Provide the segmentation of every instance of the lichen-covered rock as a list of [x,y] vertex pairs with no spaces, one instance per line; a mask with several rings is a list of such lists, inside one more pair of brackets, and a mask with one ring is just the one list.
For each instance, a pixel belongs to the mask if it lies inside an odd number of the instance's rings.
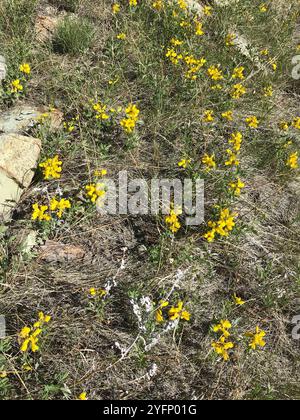
[[26,137],[16,134],[4,134],[0,136],[0,219],[8,219],[13,209],[19,200],[23,192],[30,184],[34,175],[34,170],[37,164],[39,158],[41,147],[41,140],[31,137]]

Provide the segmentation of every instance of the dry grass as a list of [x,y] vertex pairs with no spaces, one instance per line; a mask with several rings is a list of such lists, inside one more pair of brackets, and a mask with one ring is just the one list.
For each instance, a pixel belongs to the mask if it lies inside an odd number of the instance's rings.
[[[235,129],[245,130],[243,119],[249,115],[260,115],[264,120],[263,126],[253,134],[246,132],[241,174],[247,186],[244,193],[233,205],[240,215],[236,232],[228,238],[208,245],[203,239],[205,224],[198,229],[182,229],[174,239],[167,233],[162,219],[149,217],[101,217],[82,197],[82,190],[92,177],[94,168],[105,167],[111,178],[117,178],[119,171],[126,168],[132,177],[179,176],[177,162],[186,154],[201,164],[201,158],[206,151],[214,151],[221,158],[227,147],[224,140],[232,128],[231,124],[220,124],[213,128],[202,125],[201,116],[206,108],[222,112],[230,105],[219,93],[211,91],[207,76],[190,85],[165,59],[161,48],[174,36],[184,36],[181,29],[174,29],[168,19],[160,19],[149,9],[151,0],[130,13],[124,0],[121,17],[112,16],[110,0],[81,1],[76,10],[76,18],[88,19],[95,32],[94,42],[78,56],[55,54],[51,40],[38,44],[32,30],[36,15],[47,5],[45,1],[31,1],[20,27],[16,17],[21,13],[21,1],[5,0],[1,6],[0,23],[0,42],[9,65],[9,77],[13,77],[21,60],[32,63],[32,75],[26,101],[43,105],[52,104],[64,112],[67,120],[79,114],[83,116],[89,100],[104,99],[114,104],[138,103],[143,121],[135,138],[128,138],[117,129],[107,133],[100,131],[83,118],[79,130],[70,135],[61,130],[53,134],[42,127],[33,132],[43,139],[43,158],[59,154],[65,166],[60,184],[75,204],[65,221],[49,229],[30,221],[32,204],[42,198],[40,190],[45,184],[38,176],[24,196],[9,224],[0,228],[0,313],[5,314],[8,325],[8,339],[0,341],[0,370],[8,372],[7,378],[0,379],[0,394],[3,399],[75,399],[83,390],[92,399],[299,399],[299,342],[291,338],[291,320],[299,311],[300,268],[299,263],[299,171],[289,172],[279,151],[286,138],[277,130],[277,122],[298,115],[299,90],[290,76],[290,57],[296,53],[292,35],[298,19],[296,2],[291,2],[283,17],[277,8],[264,17],[257,13],[259,2],[245,1],[240,5],[215,10],[213,17],[204,24],[207,31],[203,49],[210,64],[220,64],[230,73],[236,65],[244,65],[248,75],[249,95],[237,105]],[[191,322],[180,323],[177,329],[164,335],[150,351],[145,350],[145,342],[151,341],[151,334],[141,339],[130,299],[147,295],[157,301],[171,292],[179,270],[184,273],[171,299],[183,299],[191,315]],[[224,37],[233,23],[257,50],[268,47],[278,63],[278,73],[261,70],[238,51],[224,49]],[[53,316],[39,354],[25,356],[20,354],[17,336],[22,327],[32,323],[40,310]],[[221,319],[229,319],[233,325],[233,339],[236,345],[229,362],[220,361],[213,352],[211,326]],[[40,248],[47,239],[78,247],[86,252],[83,259],[56,263],[43,261]],[[206,177],[206,219],[210,218],[212,207],[223,197],[225,172],[219,171]],[[104,307],[94,308],[88,295],[89,288],[102,288],[109,279],[115,279],[116,284]],[[255,329],[257,325],[266,331],[266,348],[250,353],[244,333]],[[24,252],[24,239],[31,230],[37,231],[37,243],[28,253]],[[272,83],[276,95],[267,101],[258,94],[266,83]],[[57,8],[57,16],[75,12],[53,0],[50,5]],[[248,302],[242,308],[231,302],[234,292]],[[122,47],[116,42],[115,36],[124,31],[129,37]],[[188,46],[198,52],[201,48],[193,37]],[[21,369],[25,360],[34,368],[29,373]],[[15,8],[15,18],[7,14],[7,4]],[[299,132],[293,134],[295,147],[299,150]],[[47,191],[54,192],[58,183],[50,181]],[[154,363],[158,369],[154,377],[148,377]],[[128,351],[123,357],[116,343]],[[109,86],[108,81],[117,79],[117,85]],[[204,175],[198,167],[194,172]]]

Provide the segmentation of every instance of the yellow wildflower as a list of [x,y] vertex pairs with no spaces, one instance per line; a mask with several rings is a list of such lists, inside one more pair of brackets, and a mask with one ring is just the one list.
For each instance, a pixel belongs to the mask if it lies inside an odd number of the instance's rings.
[[164,5],[163,0],[156,0],[156,1],[152,3],[152,7],[158,10],[160,10],[164,8]]
[[251,116],[247,118],[245,119],[247,120],[245,120],[249,127],[252,128],[257,129],[260,123],[260,122],[256,116]]
[[266,332],[262,330],[257,326],[256,329],[255,333],[250,332],[246,333],[246,336],[252,339],[249,345],[252,350],[256,350],[258,346],[259,347],[263,347],[262,348],[266,346],[266,342],[264,340],[265,335],[266,337]]
[[170,213],[169,215],[165,217],[165,221],[168,226],[169,230],[174,234],[178,232],[180,230],[181,226],[181,224],[178,216],[182,214],[182,211],[180,210],[171,209]]
[[279,129],[283,131],[288,131],[289,129],[289,122],[285,121],[281,121],[278,125]]
[[54,158],[50,158],[44,162],[39,164],[39,167],[43,168],[44,179],[47,180],[54,178],[52,179],[57,179],[61,178],[62,166],[62,161],[60,161],[58,156],[57,154]]
[[45,205],[38,206],[40,205],[38,203],[34,203],[32,207],[33,207],[32,220],[45,221],[50,221],[51,219],[51,218],[50,214],[46,213],[49,209],[49,207]]
[[190,321],[190,317],[191,317],[190,313],[183,308],[183,302],[181,301],[180,300],[177,304],[177,306],[170,308],[169,313],[170,320],[173,321],[177,319],[182,319],[188,321]]
[[126,40],[127,37],[125,33],[121,33],[117,35],[117,39],[120,40]]
[[232,324],[227,320],[221,320],[220,323],[214,326],[213,327],[213,332],[217,332],[215,333],[221,332],[224,337],[227,338],[230,336],[229,330],[232,328]]
[[201,22],[197,21],[196,20],[195,25],[196,29],[195,34],[199,36],[201,36],[205,34],[205,32],[203,30],[203,24]]
[[212,169],[216,169],[215,155],[214,154],[210,156],[207,154],[205,154],[202,160],[202,163],[208,168],[206,168],[209,172]]
[[95,203],[99,197],[100,198],[105,197],[106,193],[104,184],[99,183],[97,184],[91,184],[86,186],[86,190],[87,194],[90,199],[92,203]]
[[87,400],[87,393],[86,392],[82,392],[78,397],[78,400],[85,401],[83,400]]
[[183,168],[184,169],[185,169],[190,165],[191,161],[191,159],[182,159],[179,163],[178,161],[178,166]]
[[11,81],[11,93],[15,93],[22,92],[24,88],[19,79],[18,79]]
[[113,14],[118,14],[120,12],[121,8],[120,4],[118,3],[114,3],[112,6],[112,10]]
[[219,341],[213,342],[212,345],[213,348],[218,355],[222,356],[222,357],[224,361],[228,361],[229,359],[229,355],[228,350],[233,349],[234,347],[234,343],[232,342],[226,342],[226,338],[223,336],[222,336]]
[[245,189],[245,183],[242,182],[240,178],[238,178],[236,182],[233,182],[229,184],[230,189],[233,191],[236,196],[240,196],[241,195],[241,191],[244,187]]
[[300,117],[296,117],[293,122],[292,125],[294,128],[300,130]]
[[229,111],[224,112],[221,114],[223,118],[229,121],[233,121],[233,111],[229,110]]
[[127,116],[132,119],[137,121],[140,113],[140,111],[137,107],[137,106],[131,103],[126,109],[125,111]]
[[214,115],[213,117],[214,111],[212,110],[206,110],[204,113],[204,121],[207,122],[213,122],[214,120]]
[[124,129],[127,133],[132,133],[134,130],[136,125],[136,121],[130,118],[126,118],[121,121],[120,124]]
[[95,119],[96,117],[96,119],[104,121],[109,119],[110,118],[108,114],[107,113],[107,106],[100,102],[95,104],[94,103],[93,108],[96,113]]
[[57,212],[56,214],[59,219],[63,217],[62,216],[65,210],[71,208],[71,203],[69,200],[65,199],[64,198],[58,201],[55,197],[51,199],[50,205],[50,209],[51,211],[55,211]]
[[34,324],[33,328],[28,327],[24,327],[19,334],[20,346],[20,351],[24,353],[30,350],[34,353],[38,351],[39,347],[38,343],[39,341],[39,337],[42,333],[44,324],[50,322],[51,318],[49,315],[44,315],[44,313],[40,311],[39,316],[39,321]]
[[211,6],[204,6],[203,10],[203,14],[207,16],[211,16],[212,14],[212,10],[213,10]]
[[31,71],[31,68],[29,64],[28,63],[24,63],[22,64],[21,64],[19,68],[20,72],[21,72],[27,75],[30,75]]
[[298,152],[294,152],[296,153],[291,154],[288,159],[287,164],[291,169],[298,169],[299,165],[299,159]]
[[211,66],[207,71],[208,75],[210,76],[212,80],[216,81],[224,79],[222,70],[221,70],[219,65],[217,66]]
[[187,2],[184,0],[177,0],[177,3],[180,9],[185,10],[187,10],[188,6]]
[[241,299],[243,298],[238,297],[235,293],[233,296],[233,299],[236,305],[239,306],[243,306],[246,302]]
[[266,13],[268,10],[266,3],[262,3],[259,7],[260,12],[262,13]]
[[163,308],[166,308],[169,304],[169,302],[167,301],[161,300],[159,303],[159,308],[156,310],[155,315],[156,321],[157,323],[161,323],[164,322],[163,312]]
[[272,97],[274,93],[273,88],[272,86],[267,86],[269,87],[265,87],[264,90],[264,96],[267,97]]
[[227,35],[225,39],[225,42],[226,46],[234,46],[235,44],[234,42],[236,38],[236,35],[231,33],[227,34]]
[[180,40],[176,38],[172,38],[171,41],[170,41],[173,46],[181,46],[183,43],[183,41],[180,41]]
[[269,50],[268,49],[264,49],[260,51],[260,54],[263,56],[268,56],[269,54]]
[[102,177],[106,176],[108,172],[107,171],[106,169],[103,169],[99,170],[95,170],[94,172],[94,176],[97,177]]
[[226,149],[228,150],[226,151],[229,156],[227,161],[225,163],[226,166],[239,166],[240,164],[240,162],[237,155],[231,150],[230,149]]
[[247,90],[243,85],[239,83],[240,84],[235,84],[232,89],[231,94],[232,98],[235,99],[239,99],[244,95],[246,94]]
[[229,141],[229,144],[233,144],[233,147],[236,152],[239,152],[241,148],[241,145],[243,140],[243,136],[241,132],[234,132],[236,133],[232,133],[231,138]]
[[244,72],[245,68],[243,67],[236,67],[233,72],[232,78],[234,79],[238,79],[243,80],[245,79]]

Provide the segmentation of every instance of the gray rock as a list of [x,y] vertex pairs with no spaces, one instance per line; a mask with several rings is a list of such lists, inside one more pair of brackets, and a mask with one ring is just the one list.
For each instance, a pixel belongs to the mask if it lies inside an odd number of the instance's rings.
[[25,133],[38,119],[42,113],[36,108],[25,105],[23,106],[17,107],[9,110],[5,112],[0,115],[0,133]]
[[30,184],[34,175],[34,170],[37,164],[39,158],[41,147],[41,141],[38,139],[30,137],[26,137],[16,134],[4,134],[0,136],[0,220],[7,220],[16,204],[17,204],[24,190],[29,187]]
[[0,115],[0,133],[16,133],[25,134],[29,128],[36,124],[45,113],[49,115],[49,129],[54,131],[59,129],[62,125],[64,116],[62,112],[58,110],[54,110],[51,112],[45,107],[38,108],[28,105],[22,105],[11,109],[1,114]]

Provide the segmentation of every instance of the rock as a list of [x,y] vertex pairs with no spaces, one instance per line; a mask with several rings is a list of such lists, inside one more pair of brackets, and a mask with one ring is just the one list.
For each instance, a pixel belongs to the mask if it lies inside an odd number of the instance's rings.
[[21,239],[20,246],[20,250],[22,254],[30,254],[30,253],[37,244],[37,240],[38,234],[36,231],[32,230],[28,231],[30,232],[23,232],[23,236]]
[[7,70],[5,56],[4,58],[1,54],[0,57],[0,82],[6,78]]
[[55,263],[72,262],[76,260],[82,260],[85,256],[85,251],[81,248],[77,246],[69,245],[64,244],[59,242],[48,240],[45,245],[41,247],[41,252],[39,258],[44,261],[50,263]]
[[59,16],[57,16],[57,11],[54,7],[50,6],[45,6],[40,12],[37,16],[35,24],[35,32],[37,41],[42,43],[47,41],[51,39],[59,21]]
[[[49,126],[50,130],[55,131],[61,128],[63,124],[64,118],[64,113],[61,111],[57,109],[54,110],[50,112],[52,113],[49,113],[50,118],[50,122]],[[46,110],[45,112],[47,112]]]
[[62,112],[58,110],[50,111],[45,107],[41,107],[39,108],[28,105],[22,105],[11,109],[1,114],[0,115],[0,133],[16,133],[25,134],[28,130],[30,128],[38,122],[44,113],[49,114],[50,120],[49,128],[54,131],[60,128],[62,124],[64,116]]
[[204,7],[198,1],[194,0],[187,0],[188,7],[193,11],[198,12],[196,13],[200,16],[203,15],[203,11]]
[[39,158],[41,147],[41,140],[31,137],[26,137],[16,134],[4,134],[0,136],[0,219],[7,220],[9,217],[12,210],[20,198],[24,190],[29,187],[30,184],[34,175],[34,169]]
[[42,113],[36,108],[26,105],[21,106],[13,108],[5,112],[0,115],[0,132],[5,133],[25,133],[38,119]]

